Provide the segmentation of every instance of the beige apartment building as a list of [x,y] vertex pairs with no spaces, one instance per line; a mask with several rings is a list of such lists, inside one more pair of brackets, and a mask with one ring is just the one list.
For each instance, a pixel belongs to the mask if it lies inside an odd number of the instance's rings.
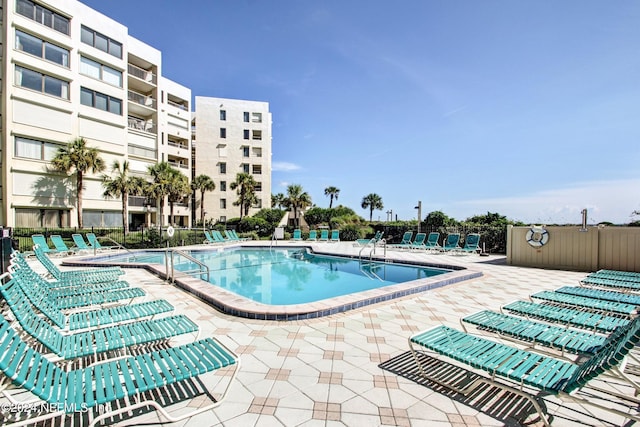
[[[76,225],[75,185],[59,174],[49,171],[50,161],[60,147],[79,137],[86,138],[89,146],[97,148],[109,169],[114,160],[129,160],[131,174],[147,176],[147,167],[166,160],[192,180],[191,116],[191,90],[162,76],[162,56],[160,51],[130,36],[126,27],[75,0],[10,0],[2,2],[2,39],[0,111],[1,115],[0,198],[0,224],[12,227],[64,227]],[[100,177],[90,174],[86,176],[83,200],[84,227],[121,226],[121,200],[104,199]],[[159,218],[159,202],[133,196],[129,201],[130,221],[133,230],[143,224],[168,224],[169,206],[163,209],[164,218]],[[187,199],[174,205],[175,224],[191,226],[191,202]],[[251,156],[257,157],[258,141],[250,140]],[[270,184],[263,183],[263,192],[269,195]],[[268,111],[258,110],[270,122]],[[249,122],[251,132],[255,123]]]
[[[257,183],[258,203],[251,208],[249,215],[253,214],[262,208],[271,208],[272,117],[267,102],[196,96],[193,126],[194,132],[193,142],[195,149],[195,170],[197,175],[206,174],[214,180],[216,188],[213,192],[206,192],[204,200],[205,219],[224,222],[228,219],[240,217],[240,207],[234,205],[238,198],[236,191],[231,189],[231,184],[236,180],[237,174],[242,172],[251,174]],[[198,205],[196,217],[200,215]]]

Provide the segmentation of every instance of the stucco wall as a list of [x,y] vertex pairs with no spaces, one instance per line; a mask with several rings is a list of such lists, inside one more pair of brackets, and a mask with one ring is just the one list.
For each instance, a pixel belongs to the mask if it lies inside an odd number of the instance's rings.
[[587,227],[586,231],[582,231],[579,226],[546,227],[549,238],[547,243],[540,247],[533,247],[527,242],[526,237],[529,227],[517,227],[509,226],[507,232],[507,264],[512,265],[582,271],[596,271],[600,269],[610,269],[640,272],[640,228],[634,227]]

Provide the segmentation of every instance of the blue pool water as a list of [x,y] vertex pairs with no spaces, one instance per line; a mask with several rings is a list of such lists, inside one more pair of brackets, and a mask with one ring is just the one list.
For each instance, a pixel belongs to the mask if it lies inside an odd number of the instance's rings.
[[[395,284],[424,278],[449,272],[450,270],[408,265],[381,263],[361,263],[356,259],[312,254],[300,249],[286,248],[273,249],[247,248],[233,248],[222,250],[191,250],[190,255],[210,267],[210,280],[212,284],[260,303],[275,305],[285,305],[307,303]],[[164,253],[145,252],[141,254],[111,257],[102,261],[129,263],[156,263],[165,265]],[[175,261],[175,269],[182,271],[193,271],[198,267],[187,259],[178,257]]]

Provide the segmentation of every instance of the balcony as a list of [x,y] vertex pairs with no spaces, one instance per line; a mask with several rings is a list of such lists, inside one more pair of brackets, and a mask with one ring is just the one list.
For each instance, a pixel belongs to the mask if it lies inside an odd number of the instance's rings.
[[168,140],[168,145],[174,147],[181,149],[187,149],[189,148],[188,143],[187,141],[178,141]]
[[145,120],[130,116],[128,118],[128,128],[133,129],[140,131],[156,134],[157,133],[157,129],[155,125],[152,120]]
[[128,90],[129,111],[132,113],[144,116],[149,114],[155,111],[157,107],[156,104],[156,99],[151,96]]
[[143,92],[148,92],[152,90],[156,87],[157,83],[157,79],[156,75],[152,72],[144,69],[130,63],[128,65],[128,85],[130,89],[132,89]]
[[[167,104],[184,111],[188,111],[188,110],[187,106],[182,103],[175,102],[170,100],[167,100]],[[185,102],[186,104],[186,101]]]
[[132,64],[128,64],[128,73],[133,76],[143,81],[156,85],[157,81],[156,76],[153,72],[143,69]]
[[189,169],[188,164],[189,163],[172,160],[169,160],[166,162],[170,165],[179,169],[187,170]]

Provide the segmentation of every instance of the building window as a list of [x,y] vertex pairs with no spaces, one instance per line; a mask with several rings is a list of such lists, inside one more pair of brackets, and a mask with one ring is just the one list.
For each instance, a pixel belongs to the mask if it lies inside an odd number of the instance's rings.
[[118,58],[122,58],[122,44],[110,38],[87,27],[83,26],[81,28],[81,41],[86,44],[87,44]]
[[250,118],[249,112],[243,112],[243,121],[245,122],[249,122],[249,116]]
[[69,226],[69,210],[47,209],[33,209],[15,208],[15,225],[18,227],[28,227],[32,228],[41,227],[50,227],[54,228],[67,227]]
[[220,181],[220,191],[226,191],[226,181]]
[[243,163],[245,164],[241,164],[242,172],[245,173],[249,173],[249,164]]
[[120,115],[122,115],[122,102],[121,100],[84,87],[81,87],[81,104]]
[[254,158],[255,157],[262,157],[262,148],[258,147],[253,147],[252,149]]
[[252,139],[255,140],[262,140],[262,131],[260,130],[253,130],[252,133]]
[[69,18],[63,16],[51,10],[29,0],[17,0],[16,7],[16,12],[19,14],[57,31],[66,35],[69,35],[69,31],[70,27],[69,22]]
[[222,121],[226,121],[226,110],[220,110],[220,120]]
[[250,131],[248,129],[244,129],[246,130],[243,130],[243,137],[246,141],[247,140],[249,139]]
[[252,165],[252,174],[257,175],[261,175],[262,173],[262,166],[260,165]]
[[244,146],[242,147],[243,153],[243,157],[244,157],[248,158],[250,155],[250,147],[246,146]]
[[259,192],[262,191],[262,183],[260,182],[256,182],[255,189],[255,191]]
[[69,51],[58,46],[42,40],[29,34],[16,30],[16,49],[68,68],[69,66]]
[[226,138],[226,128],[220,128],[220,138]]
[[220,208],[222,209],[226,209],[227,206],[226,199],[222,198],[224,199],[220,199]]
[[69,83],[65,81],[28,69],[22,67],[16,66],[16,84],[19,86],[36,91],[64,99],[69,99]]
[[43,141],[35,140],[19,137],[15,137],[15,157],[25,158],[39,160],[50,160],[54,158],[60,146],[57,144]]
[[226,174],[226,166],[227,166],[225,162],[220,162],[219,165],[219,173],[222,174]]
[[262,113],[258,113],[254,112],[255,113],[251,113],[251,121],[254,123],[262,123]]
[[[226,220],[226,216],[220,216],[220,217],[219,221],[222,222],[226,222],[227,218]],[[226,262],[226,260],[221,260],[224,261]]]
[[85,75],[105,82],[118,87],[122,87],[122,72],[84,57],[80,57],[80,73]]

